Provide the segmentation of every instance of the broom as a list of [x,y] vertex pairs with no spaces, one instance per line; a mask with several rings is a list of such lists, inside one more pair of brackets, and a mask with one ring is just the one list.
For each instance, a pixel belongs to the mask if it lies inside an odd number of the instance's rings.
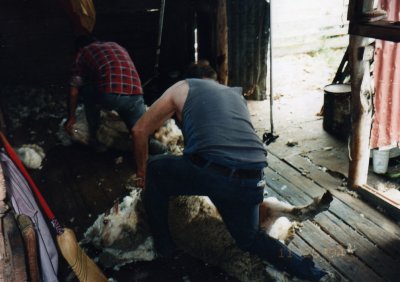
[[55,230],[57,235],[57,242],[63,256],[71,267],[79,280],[82,282],[102,282],[108,280],[98,267],[83,251],[78,244],[74,232],[70,229],[62,227],[49,207],[32,178],[31,177],[8,141],[0,130],[0,138],[6,151],[15,164],[19,169],[26,179],[39,202],[42,208]]

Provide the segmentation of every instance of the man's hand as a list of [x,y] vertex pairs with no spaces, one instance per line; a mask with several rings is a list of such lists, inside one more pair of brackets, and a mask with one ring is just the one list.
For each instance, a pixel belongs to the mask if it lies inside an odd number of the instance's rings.
[[144,177],[138,175],[136,176],[135,176],[134,180],[134,184],[136,187],[144,189],[145,187],[145,181]]
[[136,180],[136,186],[140,188],[145,189],[145,180],[143,178],[139,178],[137,179]]
[[69,136],[73,136],[74,132],[73,131],[73,126],[76,122],[76,118],[75,117],[71,117],[64,123],[64,127]]

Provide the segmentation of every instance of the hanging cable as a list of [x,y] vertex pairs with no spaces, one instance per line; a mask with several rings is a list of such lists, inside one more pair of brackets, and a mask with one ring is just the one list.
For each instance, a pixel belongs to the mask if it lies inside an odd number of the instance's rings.
[[268,20],[269,24],[269,61],[270,68],[269,66],[270,84],[269,90],[270,94],[270,104],[269,102],[270,110],[270,132],[266,131],[263,135],[263,142],[267,145],[268,145],[273,142],[275,142],[279,135],[274,135],[274,131],[273,112],[273,84],[272,63],[273,59],[272,52],[273,48],[272,43],[272,18],[271,20],[272,14],[272,0],[270,0],[269,3],[269,16]]

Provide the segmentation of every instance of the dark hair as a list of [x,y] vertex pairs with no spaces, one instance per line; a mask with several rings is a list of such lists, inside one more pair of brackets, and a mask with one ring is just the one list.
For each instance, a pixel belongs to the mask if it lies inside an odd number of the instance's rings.
[[196,63],[194,63],[190,64],[186,71],[185,76],[187,78],[200,78],[200,79],[204,78],[208,78],[212,79],[217,80],[217,74],[215,70],[211,67],[209,61],[207,60],[200,60]]
[[75,40],[75,49],[78,50],[98,40],[95,36],[88,34],[89,35],[84,35],[78,36]]

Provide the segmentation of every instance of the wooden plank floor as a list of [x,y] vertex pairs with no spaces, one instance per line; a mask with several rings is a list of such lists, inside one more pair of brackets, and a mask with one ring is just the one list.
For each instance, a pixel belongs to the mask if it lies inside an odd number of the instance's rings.
[[298,232],[296,238],[289,246],[302,253],[311,253],[315,258],[317,263],[321,266],[336,272],[345,279],[351,281],[398,281],[400,273],[399,265],[400,243],[400,229],[399,225],[376,209],[370,206],[344,189],[339,189],[342,180],[336,178],[312,165],[307,159],[295,154],[283,161],[272,154],[268,155],[269,166],[266,170],[266,176],[269,195],[285,200],[293,204],[304,204],[328,190],[333,194],[334,198],[329,210],[316,216],[314,220],[305,222],[303,228]]
[[[346,184],[348,165],[346,144],[331,137],[322,130],[322,119],[301,123],[290,124],[284,129],[280,127],[280,138],[274,143],[268,146],[268,167],[265,171],[269,195],[294,204],[304,204],[310,202],[313,197],[320,196],[328,189],[333,195],[334,199],[329,210],[318,215],[311,221],[306,221],[289,246],[292,250],[302,254],[312,254],[319,266],[334,271],[346,281],[398,281],[400,274],[400,226],[379,210],[356,197],[356,193],[347,191]],[[123,197],[129,193],[126,186],[135,170],[132,154],[113,151],[99,154],[81,146],[76,145],[71,147],[55,146],[46,152],[46,158],[41,170],[31,171],[49,204],[60,221],[75,231],[78,239],[82,239],[84,231],[92,224],[99,214],[110,208],[114,201]],[[174,260],[163,264],[157,262],[135,263],[117,270],[104,269],[107,275],[119,281],[182,281],[185,276],[191,281],[236,281],[219,270],[187,256],[181,256]],[[61,267],[61,281],[65,281],[71,270]],[[293,139],[299,143],[293,147],[287,147],[286,140]],[[259,134],[263,133],[266,122],[260,118]],[[122,157],[122,163],[116,160]]]
[[[346,183],[348,164],[346,144],[333,138],[322,131],[322,120],[316,120],[301,124],[297,124],[280,131],[280,139],[268,147],[269,152],[268,159],[269,166],[265,171],[269,194],[293,204],[304,204],[310,202],[312,198],[323,194],[326,189],[333,193],[334,199],[329,210],[318,215],[313,221],[306,221],[289,247],[300,254],[313,254],[317,264],[324,268],[337,272],[344,280],[355,281],[397,281],[400,274],[400,226],[375,207],[371,206],[346,189]],[[59,220],[75,231],[78,239],[82,239],[83,233],[94,221],[98,215],[111,207],[114,201],[129,194],[125,187],[135,170],[132,154],[112,151],[100,154],[94,153],[87,148],[75,145],[68,147],[56,146],[47,151],[43,169],[31,172]],[[236,281],[222,272],[188,256],[182,256],[161,266],[158,262],[138,263],[124,267],[118,271],[104,270],[109,276],[121,281],[161,281],[182,281],[182,277],[188,277],[190,281]],[[300,144],[289,148],[285,142],[292,138]],[[69,269],[61,268],[62,282],[70,273]],[[264,128],[260,126],[260,134],[264,132]],[[122,163],[115,161],[122,157]]]
[[[309,203],[313,198],[322,195],[327,189],[335,196],[329,210],[318,215],[311,221],[306,221],[289,246],[292,250],[302,254],[311,254],[319,266],[337,273],[345,281],[397,281],[400,274],[400,228],[398,224],[342,187],[342,180],[317,167],[299,154],[293,154],[283,160],[270,153],[268,157],[269,166],[265,170],[268,196],[273,196],[296,205]],[[100,213],[112,206],[113,201],[124,196],[129,192],[124,188],[135,169],[130,154],[123,154],[124,161],[122,164],[115,161],[122,153],[116,152],[97,154],[85,148],[75,146],[66,148],[62,147],[49,152],[43,169],[35,175],[47,199],[60,219],[75,230],[79,240],[86,229]],[[194,259],[183,256],[174,261],[169,267],[155,263],[147,263],[130,265],[117,272],[104,271],[121,281],[131,281],[132,275],[143,275],[142,271],[148,274],[136,281],[154,281],[160,277],[168,277],[166,281],[180,281],[182,277],[188,276],[193,281],[236,281],[217,270]],[[67,275],[67,271],[61,275]]]

